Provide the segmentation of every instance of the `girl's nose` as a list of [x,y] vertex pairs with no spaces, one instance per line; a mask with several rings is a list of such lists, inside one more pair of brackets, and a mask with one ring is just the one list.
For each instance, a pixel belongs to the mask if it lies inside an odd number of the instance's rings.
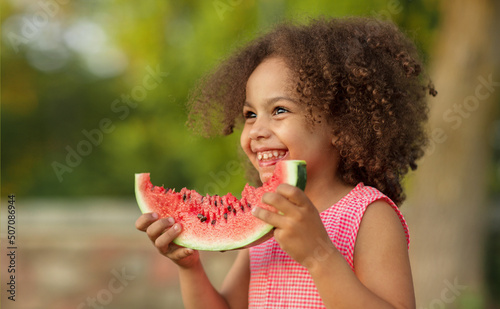
[[264,117],[257,117],[255,122],[253,123],[251,128],[249,132],[249,136],[252,140],[256,140],[270,137],[271,133],[271,131],[269,125],[269,121]]

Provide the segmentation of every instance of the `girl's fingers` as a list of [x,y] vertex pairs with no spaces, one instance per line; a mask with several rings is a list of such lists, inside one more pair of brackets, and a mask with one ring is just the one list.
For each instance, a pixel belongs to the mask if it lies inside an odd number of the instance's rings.
[[178,247],[172,251],[168,256],[170,259],[175,260],[181,260],[193,254],[195,250],[191,249],[182,247]]
[[[155,242],[157,238],[161,235],[165,233],[169,236],[171,236],[178,230],[176,229],[169,229],[174,225],[174,221],[173,218],[169,217],[167,218],[163,218],[156,221],[149,226],[146,230],[146,232],[148,236],[152,242]],[[180,224],[175,224],[178,225]]]
[[159,216],[158,215],[157,213],[146,213],[142,215],[136,220],[135,225],[138,230],[145,232],[148,227],[155,221],[157,220]]
[[297,209],[297,207],[301,207],[309,204],[309,200],[303,191],[298,188],[291,185],[285,184],[280,184],[277,188],[275,192],[269,192],[264,194],[262,198],[262,202],[266,204],[270,205],[274,207],[279,211],[285,214]]
[[284,197],[290,202],[298,206],[307,205],[305,204],[309,201],[307,197],[303,191],[297,187],[284,183],[278,186],[276,190],[276,193],[283,196]]
[[197,262],[199,258],[198,251],[189,248],[185,248],[175,244],[173,240],[178,236],[182,229],[181,224],[175,222],[175,220],[171,217],[158,219],[158,214],[154,213],[146,213],[139,217],[136,222],[136,227],[138,230],[146,232],[149,238],[160,253],[172,260],[178,265],[182,267],[186,267]]
[[254,207],[256,208],[252,209],[252,214],[256,217],[271,225],[275,226],[273,227],[281,228],[284,218],[282,215],[267,210],[259,207]]
[[163,229],[164,232],[160,232],[160,235],[153,239],[151,239],[160,252],[163,254],[167,253],[172,250],[176,247],[179,247],[174,244],[172,244],[173,239],[177,237],[181,230],[181,225],[178,223],[174,224],[172,227],[167,230]]
[[277,193],[272,192],[268,192],[263,194],[262,201],[264,203],[270,205],[277,209],[280,212],[285,214],[290,212],[295,205],[291,203],[284,196]]

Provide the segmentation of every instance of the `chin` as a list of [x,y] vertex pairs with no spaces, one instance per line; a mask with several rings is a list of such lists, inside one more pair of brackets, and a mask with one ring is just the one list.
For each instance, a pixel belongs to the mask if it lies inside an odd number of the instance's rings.
[[264,183],[271,179],[271,178],[273,174],[274,173],[270,171],[268,172],[259,172],[260,179],[262,183]]

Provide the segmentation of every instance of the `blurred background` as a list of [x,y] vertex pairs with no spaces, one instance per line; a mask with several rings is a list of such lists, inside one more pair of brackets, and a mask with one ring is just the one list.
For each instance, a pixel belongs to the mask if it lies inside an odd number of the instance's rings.
[[[194,135],[186,128],[186,98],[198,80],[234,49],[283,19],[306,20],[321,14],[335,17],[359,15],[394,21],[416,43],[439,93],[436,98],[430,98],[429,149],[418,170],[406,178],[408,200],[401,208],[409,224],[412,240],[410,249],[418,308],[500,308],[500,133],[499,110],[500,0],[344,0],[332,1],[236,0],[184,1],[6,0],[1,2],[1,190],[2,210],[1,301],[4,308],[167,308],[182,308],[176,268],[157,253],[145,235],[135,230],[134,223],[140,213],[133,194],[133,173],[151,171],[153,183],[177,188],[186,187],[212,194],[239,193],[246,181],[238,150],[239,132],[228,137],[204,139]],[[9,194],[16,195],[16,302],[8,300],[7,213]],[[219,287],[235,256],[234,252],[202,254],[205,267],[215,286]]]

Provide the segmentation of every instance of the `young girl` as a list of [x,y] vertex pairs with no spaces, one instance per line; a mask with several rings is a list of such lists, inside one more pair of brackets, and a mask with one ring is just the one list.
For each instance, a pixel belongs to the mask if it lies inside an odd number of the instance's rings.
[[159,219],[156,213],[144,214],[136,221],[136,227],[147,234],[159,251],[178,265],[183,300],[187,308],[415,308],[415,301],[408,253],[409,237],[406,223],[397,207],[405,198],[401,183],[403,177],[422,155],[426,140],[423,125],[427,118],[426,91],[437,94],[431,84],[423,86],[422,69],[415,47],[391,24],[363,18],[319,19],[304,25],[285,23],[247,45],[221,64],[198,85],[190,99],[190,125],[196,124],[204,132],[230,134],[235,126],[242,125],[241,147],[263,182],[270,178],[277,160],[298,159],[307,161],[308,182],[304,192],[290,185],[281,184],[275,192],[264,194],[263,202],[276,207],[281,215],[256,207],[252,214],[276,227],[273,238],[263,244],[240,251],[220,290],[214,288],[205,274],[197,251],[171,243],[183,228],[171,218]]

